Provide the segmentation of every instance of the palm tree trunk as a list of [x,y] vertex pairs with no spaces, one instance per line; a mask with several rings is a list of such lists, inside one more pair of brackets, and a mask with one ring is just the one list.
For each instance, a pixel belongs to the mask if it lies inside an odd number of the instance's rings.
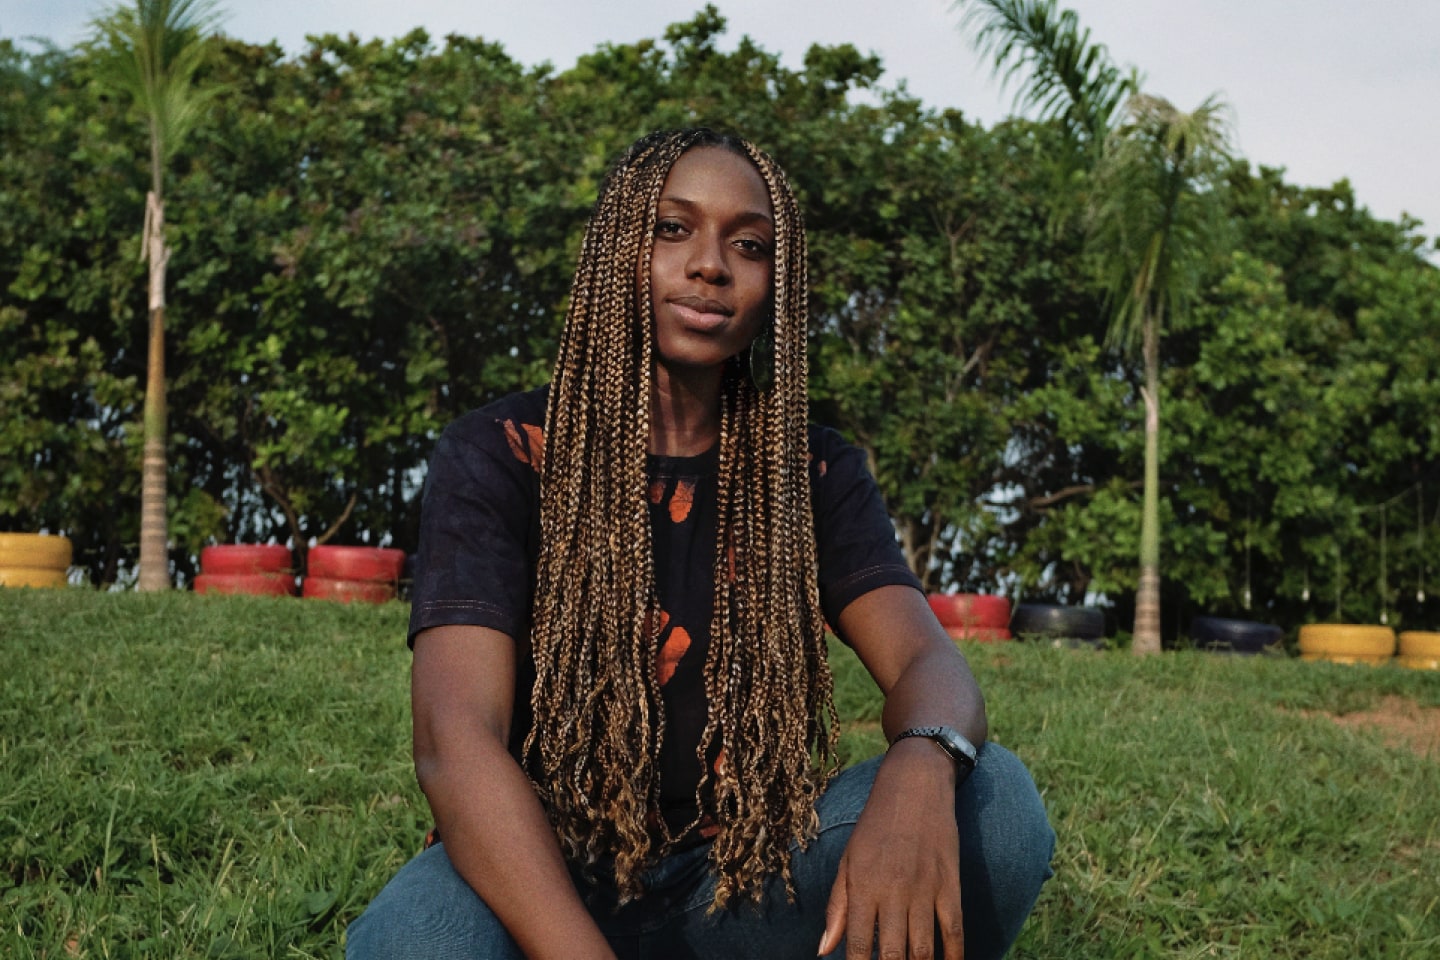
[[1132,649],[1135,654],[1158,653],[1161,649],[1158,506],[1159,414],[1159,387],[1158,318],[1147,312],[1143,322],[1143,355],[1145,385],[1141,392],[1145,409],[1145,443],[1139,571]]
[[147,375],[143,420],[143,443],[139,569],[137,587],[140,591],[156,591],[170,589],[167,519],[167,413],[164,354],[165,270],[169,252],[165,247],[163,204],[157,192],[148,192],[143,244],[149,264],[149,323]]

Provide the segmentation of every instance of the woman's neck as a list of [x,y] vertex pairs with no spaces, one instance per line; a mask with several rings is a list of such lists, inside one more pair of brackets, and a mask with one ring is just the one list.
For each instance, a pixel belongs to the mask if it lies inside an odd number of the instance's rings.
[[656,370],[652,387],[649,453],[668,456],[695,456],[711,448],[718,439],[720,427],[720,397],[721,369],[703,371],[700,376],[678,377],[661,367]]

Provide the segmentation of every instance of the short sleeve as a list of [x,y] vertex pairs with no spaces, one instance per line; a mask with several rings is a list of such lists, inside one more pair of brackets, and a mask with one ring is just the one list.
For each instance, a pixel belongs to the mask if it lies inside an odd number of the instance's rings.
[[862,595],[881,586],[906,585],[921,591],[922,585],[903,558],[893,526],[862,450],[844,441],[837,432],[828,428],[810,427],[812,502],[816,529],[820,595],[823,611],[829,623],[836,623],[843,609]]
[[459,624],[486,626],[519,640],[527,636],[539,535],[539,469],[543,456],[543,397],[524,393],[463,416],[445,429],[432,455],[422,498],[421,525],[411,597],[412,605],[408,636],[412,644],[417,633],[432,626]]

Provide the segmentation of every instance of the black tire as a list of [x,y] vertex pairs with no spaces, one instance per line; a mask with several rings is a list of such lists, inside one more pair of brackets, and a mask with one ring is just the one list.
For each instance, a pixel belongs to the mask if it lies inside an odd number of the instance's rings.
[[1213,651],[1243,654],[1254,654],[1259,653],[1279,642],[1284,633],[1281,627],[1253,621],[1207,616],[1196,616],[1190,624],[1190,636],[1197,648]]
[[1023,603],[1016,606],[1010,622],[1010,629],[1012,634],[1023,639],[1026,635],[1050,638],[1064,638],[1076,640],[1097,641],[1105,637],[1105,617],[1102,609],[1085,606],[1070,606],[1055,604]]

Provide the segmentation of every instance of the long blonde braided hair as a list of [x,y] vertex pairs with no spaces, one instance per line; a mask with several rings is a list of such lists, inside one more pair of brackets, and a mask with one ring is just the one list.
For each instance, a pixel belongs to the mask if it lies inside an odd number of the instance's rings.
[[697,804],[720,825],[710,853],[718,877],[715,908],[742,892],[758,898],[763,880],[778,873],[789,887],[789,843],[814,836],[814,800],[835,767],[836,716],[818,590],[808,468],[806,375],[807,253],[802,217],[783,173],[767,155],[745,141],[698,129],[653,134],[636,142],[612,169],[603,185],[581,249],[548,400],[541,493],[541,533],[532,638],[537,677],[532,692],[533,724],[524,744],[526,763],[568,858],[586,866],[613,855],[616,881],[624,899],[640,894],[640,871],[662,851],[667,839],[656,835],[664,713],[656,670],[659,636],[646,474],[654,348],[649,273],[658,198],[673,163],[692,147],[723,147],[751,160],[767,186],[775,218],[774,304],[775,379],[762,394],[732,359],[723,377],[713,619],[703,676],[710,714],[697,751],[702,763],[718,748],[725,759],[697,787]]

